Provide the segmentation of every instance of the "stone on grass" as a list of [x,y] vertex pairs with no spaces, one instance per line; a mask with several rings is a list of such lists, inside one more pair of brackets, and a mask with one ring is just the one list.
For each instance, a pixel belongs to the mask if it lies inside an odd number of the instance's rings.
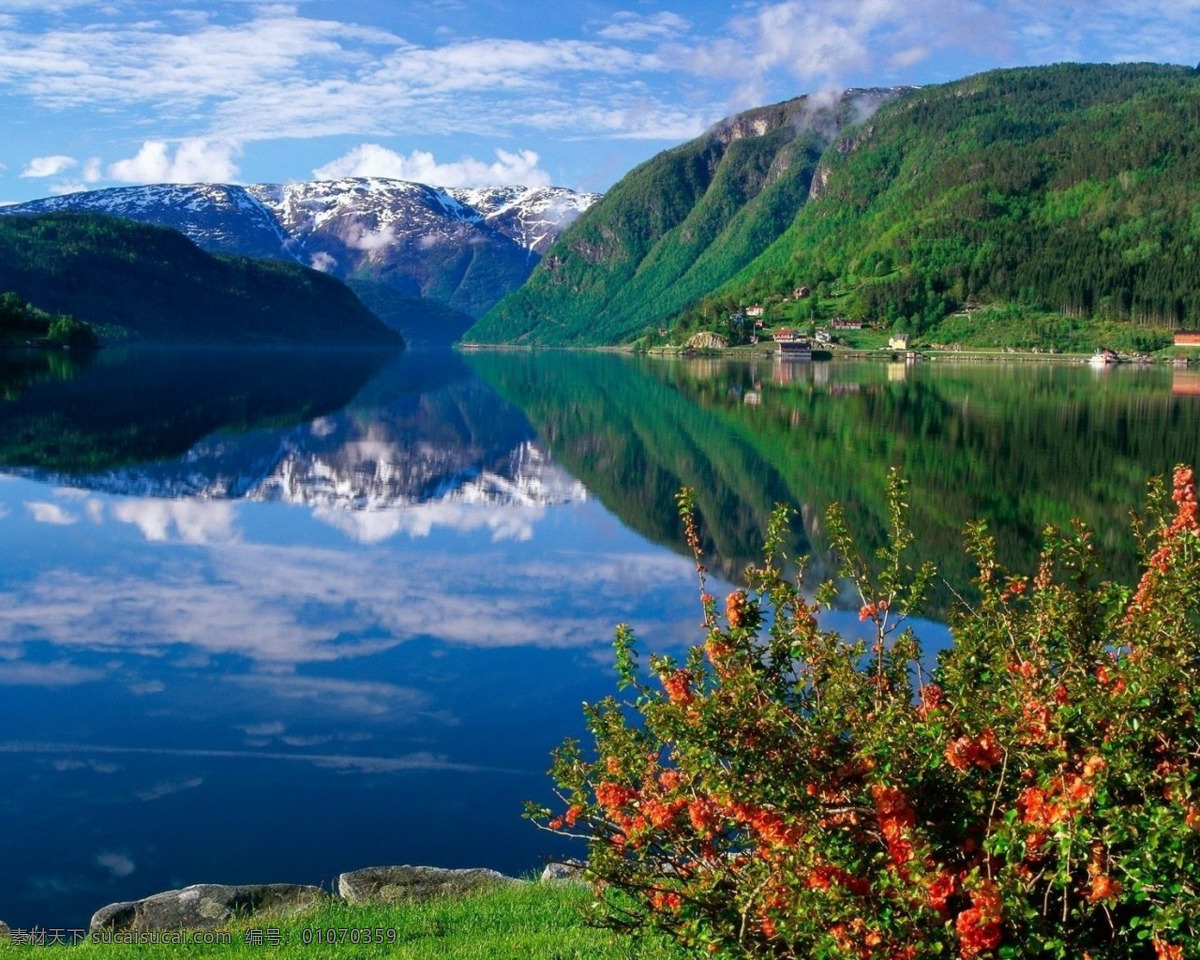
[[585,878],[586,863],[576,860],[548,862],[540,877],[540,883],[576,883],[583,884],[588,882]]
[[97,911],[91,918],[90,933],[102,930],[123,931],[140,931],[190,929],[209,930],[218,928],[237,918],[242,918],[265,912],[294,913],[316,905],[330,896],[318,887],[289,884],[262,884],[240,885],[196,884],[182,889],[162,892],[137,901],[110,904]]
[[480,868],[458,869],[403,865],[370,867],[341,874],[338,879],[338,894],[349,903],[380,903],[413,902],[449,896],[460,896],[504,884],[521,882],[490,869]]

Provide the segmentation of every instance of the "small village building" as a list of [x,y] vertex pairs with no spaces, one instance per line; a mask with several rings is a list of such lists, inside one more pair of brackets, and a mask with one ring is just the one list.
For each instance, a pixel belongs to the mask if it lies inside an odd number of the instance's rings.
[[891,336],[888,342],[889,347],[894,350],[901,350],[908,351],[910,342],[910,335],[906,333],[899,333]]
[[764,309],[761,304],[754,304],[749,306],[745,310],[745,315],[752,318],[759,317],[763,317]]
[[1200,346],[1200,330],[1176,330],[1174,336],[1174,346]]
[[812,360],[812,349],[810,341],[798,332],[789,328],[781,328],[773,334],[774,341],[778,344],[780,357],[786,359]]
[[815,338],[818,343],[829,344],[832,338],[829,330],[823,328],[821,329],[817,329],[815,333]]
[[833,328],[837,330],[857,330],[862,329],[862,321],[842,317],[836,318],[832,321]]
[[810,289],[806,286],[797,286],[792,293],[793,299],[801,299],[809,297],[811,293]]

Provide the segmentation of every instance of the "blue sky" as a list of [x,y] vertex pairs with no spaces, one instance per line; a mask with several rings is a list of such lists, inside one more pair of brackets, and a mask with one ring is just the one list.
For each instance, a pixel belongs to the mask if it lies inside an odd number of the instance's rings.
[[76,190],[149,182],[282,182],[352,175],[391,176],[450,186],[525,182],[603,191],[636,164],[740,109],[806,93],[855,86],[939,83],[990,68],[1064,61],[1150,61],[1195,64],[1200,57],[1200,0],[747,0],[723,4],[701,0],[316,0],[266,4],[249,0],[0,0],[0,202],[14,202]]

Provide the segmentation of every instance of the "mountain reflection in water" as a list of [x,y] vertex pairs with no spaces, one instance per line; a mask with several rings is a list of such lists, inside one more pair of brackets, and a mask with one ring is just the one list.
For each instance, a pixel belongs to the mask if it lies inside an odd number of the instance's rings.
[[[956,586],[971,576],[958,544],[967,518],[987,518],[1011,562],[1028,566],[1042,526],[1080,515],[1097,527],[1100,549],[1121,568],[1132,568],[1126,513],[1140,503],[1146,477],[1200,454],[1200,398],[1176,387],[1170,371],[987,367],[695,362],[565,353],[456,355],[106,350],[86,364],[55,354],[0,356],[0,684],[5,692],[0,720],[0,807],[12,829],[1,846],[0,916],[14,926],[82,926],[97,906],[195,882],[328,881],[338,870],[403,861],[524,871],[564,848],[518,819],[523,799],[548,800],[547,751],[565,736],[583,733],[579,704],[611,692],[610,644],[615,623],[629,621],[651,650],[678,651],[697,636],[700,607],[673,504],[680,485],[695,486],[714,568],[731,578],[752,559],[774,502],[799,508],[792,555],[813,551],[819,573],[826,558],[821,517],[836,499],[872,546],[884,528],[881,494],[889,466],[905,470],[921,544]],[[948,641],[945,629],[925,622],[920,629],[931,649]],[[853,610],[828,616],[831,627],[858,630]]]

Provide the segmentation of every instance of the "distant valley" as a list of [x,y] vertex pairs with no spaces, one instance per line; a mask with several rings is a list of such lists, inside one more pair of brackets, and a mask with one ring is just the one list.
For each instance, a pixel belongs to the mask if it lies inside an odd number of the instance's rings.
[[598,196],[554,187],[512,187],[441,189],[411,182],[376,178],[355,178],[332,181],[241,186],[225,184],[156,185],[110,189],[65,195],[4,208],[3,214],[20,215],[73,212],[102,213],[177,230],[206,252],[295,262],[348,282],[373,311],[413,344],[449,344],[505,295],[521,285],[560,231],[596,200]]

